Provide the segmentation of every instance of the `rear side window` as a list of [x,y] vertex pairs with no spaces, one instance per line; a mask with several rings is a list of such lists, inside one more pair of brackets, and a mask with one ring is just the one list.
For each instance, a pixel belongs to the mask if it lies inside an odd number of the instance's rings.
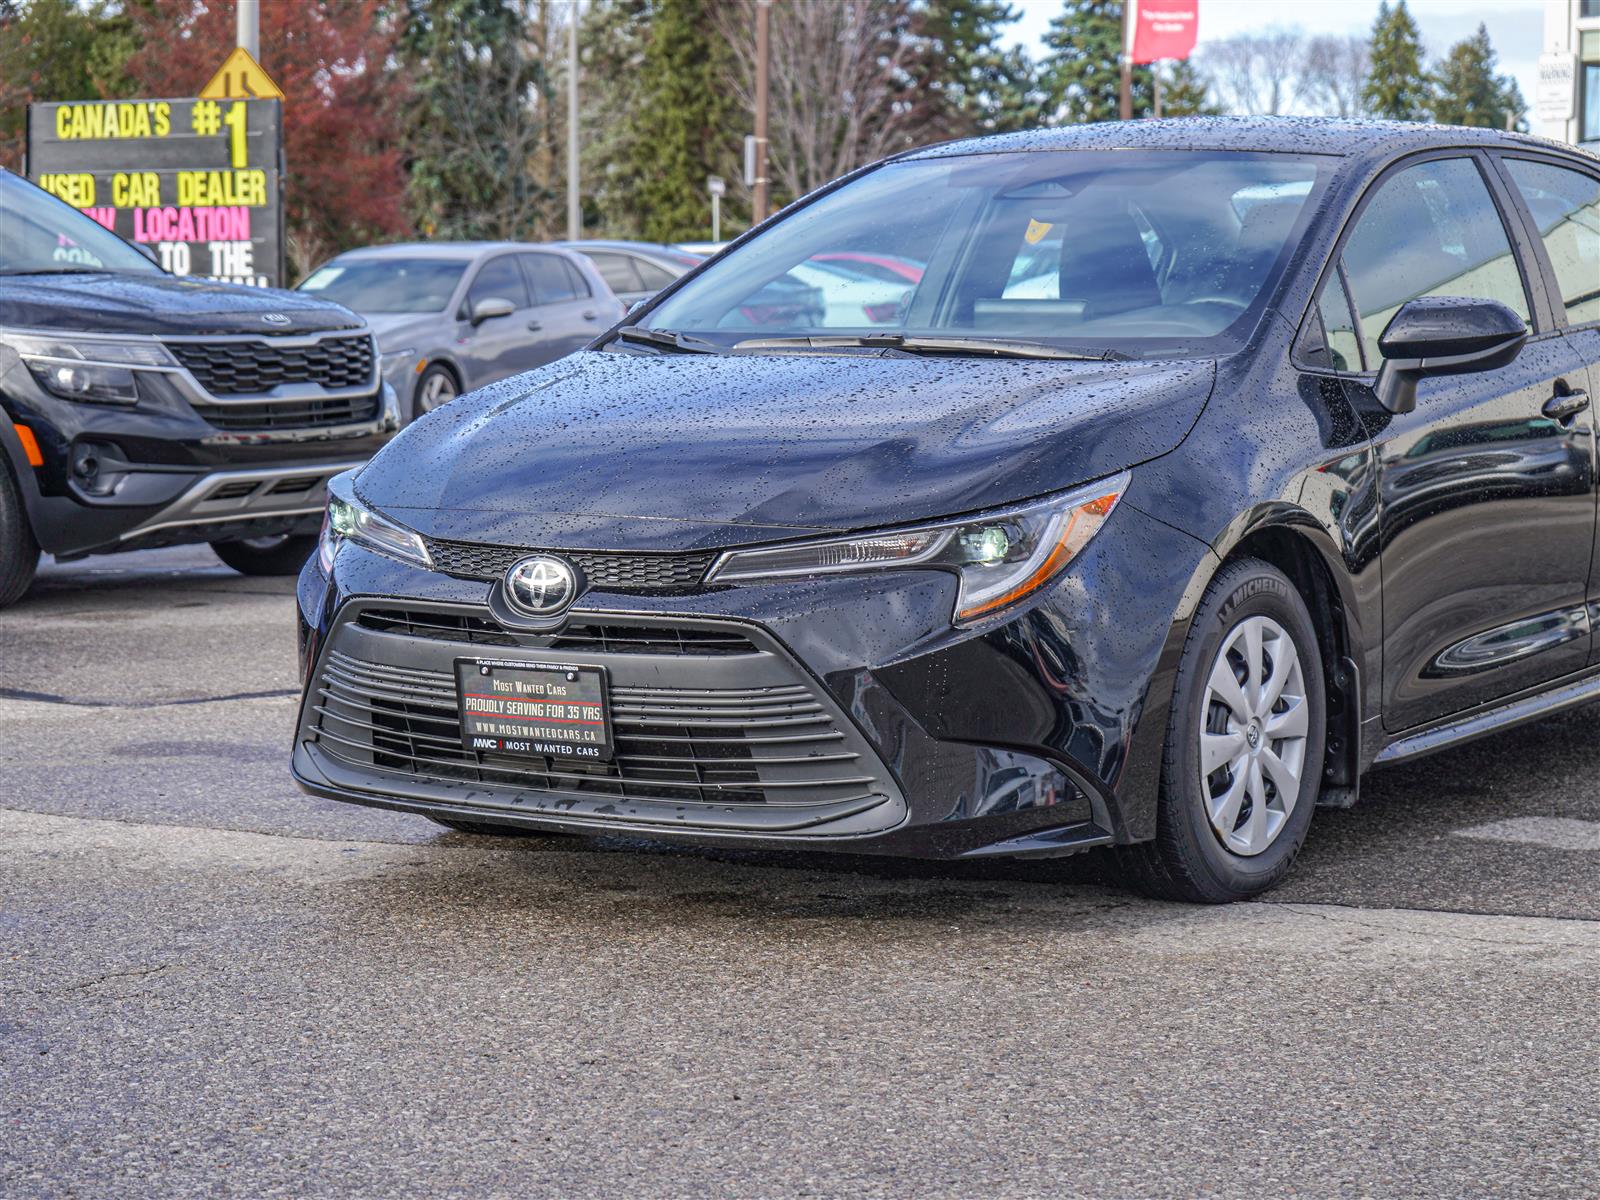
[[1368,362],[1377,363],[1377,340],[1399,308],[1411,299],[1426,296],[1451,296],[1498,300],[1529,322],[1530,306],[1507,233],[1484,181],[1471,159],[1431,160],[1400,171],[1386,180],[1363,211],[1344,249],[1345,273],[1351,288]]
[[1511,159],[1504,162],[1535,221],[1555,274],[1569,325],[1576,326],[1600,323],[1600,180],[1581,172],[1535,161]]
[[648,260],[636,260],[636,265],[643,287],[650,290],[660,290],[675,280],[679,276]]
[[621,254],[604,252],[591,252],[588,256],[608,286],[617,294],[641,291],[641,286],[634,269],[633,261],[627,256]]
[[530,304],[525,283],[512,257],[507,254],[491,259],[482,266],[470,287],[468,301],[470,307],[486,299],[496,298],[509,301],[517,308],[526,308]]
[[588,293],[587,285],[580,287],[582,282],[577,272],[562,259],[552,254],[527,254],[522,256],[529,273],[538,305],[550,304],[573,300]]

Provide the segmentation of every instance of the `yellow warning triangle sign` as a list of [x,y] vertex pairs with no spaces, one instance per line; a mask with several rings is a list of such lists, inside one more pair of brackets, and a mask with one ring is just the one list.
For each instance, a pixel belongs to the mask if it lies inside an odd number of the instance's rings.
[[285,99],[284,94],[275,82],[243,47],[234,49],[211,79],[199,93],[201,99]]

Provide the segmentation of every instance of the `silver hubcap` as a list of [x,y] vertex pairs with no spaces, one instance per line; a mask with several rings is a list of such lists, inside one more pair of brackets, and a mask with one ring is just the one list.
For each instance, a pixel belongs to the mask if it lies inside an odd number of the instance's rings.
[[424,411],[431,411],[455,397],[457,392],[452,379],[444,372],[436,372],[428,377],[423,384],[421,398],[421,406]]
[[1212,828],[1225,849],[1242,856],[1255,856],[1266,850],[1282,832],[1299,798],[1310,724],[1299,652],[1287,632],[1271,618],[1253,615],[1228,632],[1208,678],[1199,732],[1201,792]]

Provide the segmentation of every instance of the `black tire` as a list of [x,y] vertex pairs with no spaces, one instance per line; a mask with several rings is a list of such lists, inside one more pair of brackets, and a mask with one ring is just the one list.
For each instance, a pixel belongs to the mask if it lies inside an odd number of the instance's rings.
[[0,607],[10,606],[24,595],[33,581],[40,556],[40,548],[35,538],[22,502],[20,491],[6,464],[0,460]]
[[520,838],[574,836],[572,835],[514,825],[428,816],[429,820],[454,831],[472,835]]
[[[1166,736],[1155,839],[1121,849],[1119,857],[1128,880],[1157,898],[1202,903],[1223,903],[1250,898],[1271,889],[1287,875],[1303,843],[1314,810],[1323,770],[1326,723],[1326,699],[1322,661],[1314,628],[1306,604],[1286,575],[1261,560],[1245,559],[1224,566],[1206,590],[1190,628],[1178,670]],[[1304,682],[1307,723],[1299,795],[1272,843],[1251,857],[1236,853],[1224,845],[1208,814],[1200,769],[1202,708],[1208,701],[1208,679],[1228,636],[1250,617],[1265,616],[1280,626],[1294,644]]]
[[220,561],[240,573],[249,576],[296,576],[316,549],[317,535],[291,535],[279,538],[210,543]]

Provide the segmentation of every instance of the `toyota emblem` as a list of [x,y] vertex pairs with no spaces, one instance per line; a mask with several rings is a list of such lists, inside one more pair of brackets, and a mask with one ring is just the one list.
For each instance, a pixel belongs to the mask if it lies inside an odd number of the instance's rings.
[[577,575],[569,564],[558,558],[540,555],[521,559],[510,568],[505,578],[505,595],[513,610],[529,617],[550,618],[564,612],[575,600],[579,589]]
[[275,326],[285,326],[291,324],[291,319],[288,315],[281,313],[268,313],[261,316],[262,322]]

